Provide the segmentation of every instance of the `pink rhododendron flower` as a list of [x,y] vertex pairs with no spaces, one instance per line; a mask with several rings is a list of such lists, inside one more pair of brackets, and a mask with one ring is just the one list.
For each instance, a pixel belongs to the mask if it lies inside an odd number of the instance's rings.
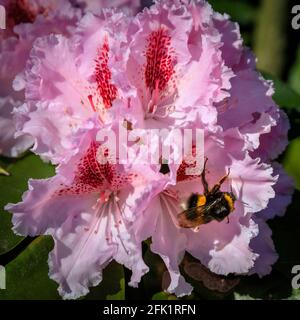
[[[103,8],[112,6],[122,8],[126,11],[127,6],[129,14],[131,8],[136,11],[139,6],[139,0],[132,3],[123,1],[105,1],[91,0],[86,2],[82,9],[73,6],[71,2],[67,1],[49,0],[30,0],[14,1],[1,0],[0,4],[6,8],[7,12],[7,29],[0,32],[0,79],[1,83],[0,90],[0,96],[4,98],[10,98],[20,101],[12,107],[19,107],[24,98],[24,90],[27,80],[24,79],[24,70],[29,57],[29,53],[36,39],[52,34],[59,34],[69,37],[84,12],[98,12]],[[15,131],[11,130],[9,137],[6,132],[6,144],[2,145],[4,141],[1,141],[1,146],[2,154],[9,156],[16,156],[28,148],[28,134],[21,138],[20,131],[16,140],[14,136]],[[13,114],[10,111],[10,115],[7,125],[19,126],[13,118]],[[18,92],[13,91],[12,85]],[[21,149],[21,142],[24,144]],[[10,149],[11,145],[15,150]],[[13,147],[15,143],[17,148]]]
[[[193,16],[177,2],[168,9],[169,4],[162,4],[155,10],[146,10],[131,21],[121,13],[106,11],[96,15],[88,14],[80,22],[74,36],[69,39],[59,36],[38,39],[33,48],[26,72],[26,95],[29,113],[25,121],[23,116],[18,126],[24,132],[30,134],[37,125],[38,118],[32,119],[33,114],[37,114],[42,109],[41,123],[46,116],[49,122],[53,118],[51,126],[57,127],[57,122],[52,116],[52,105],[56,102],[63,113],[66,128],[64,136],[60,135],[60,128],[52,132],[57,136],[57,141],[66,139],[66,132],[69,127],[70,137],[96,110],[100,115],[102,121],[108,121],[112,117],[120,117],[132,123],[135,128],[158,128],[180,126],[188,126],[198,115],[205,126],[214,126],[216,119],[216,112],[213,103],[220,101],[227,96],[226,89],[230,88],[229,80],[233,75],[225,65],[221,57],[220,44],[215,37],[203,35],[203,39],[205,48],[200,56],[193,55],[189,46],[189,34],[193,32]],[[56,163],[61,161],[64,155],[58,149],[67,151],[62,144],[48,143],[36,132],[34,151]],[[58,60],[63,51],[66,59]],[[69,105],[66,113],[64,105]],[[42,107],[39,101],[45,101]],[[199,40],[202,34],[199,29]],[[211,65],[209,69],[204,66]],[[23,114],[22,108],[19,113]]]
[[[8,18],[6,30],[0,32],[1,39],[0,46],[0,79],[1,83],[0,90],[0,95],[6,99],[14,99],[15,103],[12,107],[19,107],[24,99],[24,92],[16,93],[12,87],[14,79],[15,81],[14,86],[18,91],[24,88],[23,72],[33,43],[38,37],[52,33],[57,33],[68,34],[71,27],[74,27],[80,16],[80,11],[72,7],[68,1],[58,1],[54,0],[48,1],[43,0],[39,1],[33,0],[16,1],[1,1],[0,3],[6,8]],[[7,156],[17,156],[28,148],[34,142],[28,143],[29,136],[25,135],[15,138],[15,121],[13,118],[12,109],[5,110],[7,123],[11,128],[9,136],[7,132],[1,131],[1,134],[6,135],[6,139],[1,141],[0,145],[1,153]],[[1,109],[1,117],[5,107],[4,105]]]
[[[19,131],[32,135],[35,139],[35,146],[32,150],[55,163],[59,163],[72,154],[75,147],[71,145],[72,135],[85,126],[86,121],[97,112],[99,118],[99,122],[103,124],[112,121],[110,109],[113,103],[120,98],[120,91],[113,83],[111,69],[116,67],[126,49],[123,49],[122,41],[125,37],[126,23],[128,18],[121,12],[116,13],[110,10],[106,10],[97,15],[87,14],[81,21],[73,36],[69,39],[61,35],[53,35],[37,39],[31,52],[25,75],[25,84],[26,105],[16,111],[17,126]],[[45,120],[48,127],[47,131],[49,136],[45,135],[43,131],[37,132],[36,127],[45,127]],[[28,110],[24,118],[24,109]],[[113,36],[118,33],[117,39]]]
[[219,113],[219,122],[226,131],[229,128],[238,127],[240,132],[244,135],[248,142],[249,146],[249,150],[253,151],[253,157],[259,157],[264,161],[278,157],[284,150],[288,143],[287,134],[289,127],[289,123],[286,115],[277,107],[272,99],[274,92],[272,82],[264,80],[260,74],[254,69],[256,68],[255,59],[249,49],[243,46],[238,24],[232,23],[227,15],[221,15],[215,12],[214,17],[215,25],[222,35],[222,40],[225,44],[221,47],[223,57],[227,66],[231,68],[235,73],[235,77],[231,81],[230,97],[217,106]]
[[128,91],[132,102],[131,108],[123,111],[129,119],[139,127],[154,128],[162,128],[178,126],[182,128],[186,126],[188,122],[194,121],[198,114],[206,126],[214,125],[216,118],[215,110],[211,106],[228,96],[226,90],[230,88],[230,79],[234,74],[225,66],[221,56],[221,44],[218,38],[209,34],[204,34],[201,29],[195,30],[193,23],[193,12],[188,7],[184,6],[178,1],[163,1],[137,15],[129,27],[130,32],[129,43],[130,52],[124,75],[129,83],[124,81],[130,90]]
[[[69,29],[69,34],[53,34],[40,37],[34,42],[23,78],[19,77],[14,83],[17,88],[25,87],[25,103],[15,111],[18,135],[26,134],[34,138],[33,152],[58,165],[56,176],[45,180],[31,180],[21,203],[5,207],[13,214],[14,230],[23,235],[52,234],[56,246],[49,259],[50,276],[60,284],[59,291],[64,298],[75,298],[88,293],[88,287],[101,282],[101,271],[112,258],[133,270],[131,284],[136,285],[147,269],[142,259],[141,242],[151,237],[151,250],[160,255],[170,274],[170,282],[166,290],[179,296],[187,295],[193,290],[181,274],[179,266],[186,251],[192,255],[213,272],[222,275],[234,274],[263,276],[269,273],[277,256],[266,220],[283,215],[293,193],[293,183],[274,160],[286,148],[289,124],[286,116],[272,100],[274,90],[271,82],[264,79],[257,70],[254,55],[243,45],[238,25],[230,21],[228,16],[215,13],[207,2],[199,0],[162,0],[133,17],[112,9],[86,13],[76,27]],[[96,141],[97,132],[104,128],[109,128],[118,135],[116,128],[121,125],[128,134],[137,129],[202,129],[204,136],[201,152],[207,159],[205,172],[188,176],[185,170],[194,166],[188,156],[179,163],[171,163],[171,157],[166,159],[170,172],[165,174],[160,173],[160,165],[140,164],[143,154],[138,154],[130,165],[102,162],[99,153],[104,145]],[[231,202],[227,200],[228,219],[205,221],[195,228],[183,228],[178,215],[184,210],[192,193],[204,194],[204,173],[210,189],[224,176],[220,191],[231,195]],[[131,142],[131,148],[145,144],[143,137],[137,134]],[[173,144],[172,153],[179,152]],[[151,152],[159,146],[151,145]]]
[[146,168],[126,168],[122,165],[109,163],[110,157],[96,140],[98,127],[94,124],[94,127],[81,132],[76,139],[79,145],[79,151],[65,164],[59,165],[56,176],[43,180],[29,180],[29,190],[23,196],[22,202],[14,205],[8,204],[6,209],[14,213],[13,220],[15,233],[32,235],[51,234],[55,242],[55,246],[49,257],[50,277],[59,283],[59,292],[65,298],[76,298],[89,292],[88,287],[97,285],[102,279],[102,269],[113,259],[132,270],[130,285],[136,286],[142,275],[149,270],[144,263],[141,254],[141,242],[136,240],[131,225],[136,213],[131,209],[144,186],[150,183],[151,171]]
[[[203,194],[203,187],[200,176],[187,176],[184,170],[187,164],[183,164],[178,168],[176,185],[172,185],[163,177],[157,184],[153,183],[153,190],[149,190],[141,197],[139,210],[143,212],[136,222],[137,239],[144,240],[152,236],[152,243],[151,248],[155,253],[160,254],[169,270],[171,277],[171,282],[167,291],[180,296],[190,293],[192,288],[185,283],[179,271],[179,263],[183,257],[185,250],[197,258],[212,271],[219,274],[227,275],[231,273],[243,274],[251,272],[260,253],[250,248],[250,243],[258,234],[258,226],[253,219],[259,212],[267,207],[268,201],[274,197],[275,193],[272,187],[279,177],[274,175],[271,165],[261,164],[259,159],[253,159],[246,153],[240,150],[241,160],[235,159],[220,136],[206,137],[205,144],[205,154],[208,159],[206,177],[211,188],[227,173],[230,167],[230,174],[228,180],[222,185],[222,191],[228,191],[233,190],[237,198],[234,211],[229,217],[229,223],[224,220],[220,222],[214,221],[200,226],[198,233],[192,230],[179,227],[177,215],[184,210],[183,206],[193,192]],[[270,269],[269,260],[265,261],[263,254],[260,263],[260,268]],[[271,241],[270,234],[267,241]],[[160,188],[156,185],[160,183]]]

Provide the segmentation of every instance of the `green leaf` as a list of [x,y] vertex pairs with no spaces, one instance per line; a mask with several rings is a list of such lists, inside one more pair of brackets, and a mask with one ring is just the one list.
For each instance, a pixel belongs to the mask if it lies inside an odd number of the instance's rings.
[[274,76],[271,75],[265,72],[262,72],[262,74],[265,78],[273,81],[274,83],[275,89],[275,93],[273,96],[274,101],[280,106],[285,108],[288,109],[294,109],[300,111],[300,95],[296,92],[287,84],[283,82]]
[[27,190],[27,183],[29,178],[45,178],[54,175],[54,167],[48,164],[43,163],[41,159],[34,155],[31,154],[8,165],[5,170],[9,172],[10,176],[0,175],[0,247],[0,255],[5,253],[14,248],[23,238],[15,235],[11,229],[12,226],[11,221],[11,214],[10,214],[4,210],[4,206],[8,203],[15,203],[21,200],[21,197],[24,191]]
[[169,294],[165,292],[159,292],[157,293],[152,296],[152,300],[178,300],[176,296],[171,294]]
[[103,279],[101,283],[96,287],[91,288],[89,294],[84,298],[87,300],[125,300],[125,289],[124,270],[122,266],[113,260],[103,271]]
[[234,294],[234,300],[257,300],[249,295],[243,295],[236,292]]
[[46,299],[58,299],[60,298],[57,291],[57,284],[48,278],[48,265],[47,261],[49,252],[53,246],[53,240],[49,237],[41,236],[32,241],[32,243],[19,255],[12,261],[6,265],[6,290],[0,290],[0,299],[7,299],[14,300],[18,299],[27,300],[32,300],[37,299],[41,300]]
[[232,0],[210,0],[209,2],[215,10],[221,13],[226,13],[230,15],[233,21],[236,21],[244,25],[249,24],[253,22],[256,16],[256,10],[253,6],[248,3]]
[[[0,290],[0,300],[13,299],[32,300],[37,299],[41,300],[46,299],[61,299],[57,291],[57,284],[48,277],[48,255],[53,247],[53,239],[49,236],[41,236],[33,240],[30,244],[23,252],[12,261],[6,265],[6,290]],[[112,262],[105,269],[103,273],[103,279],[100,285],[90,289],[90,293],[81,299],[94,300],[125,300],[125,287],[123,267],[116,262]]]
[[297,52],[297,56],[296,61],[292,67],[290,72],[289,79],[289,83],[292,89],[299,94],[300,94],[300,45]]
[[[114,294],[108,294],[106,298],[106,300],[125,300],[125,282],[124,278],[121,278],[119,284],[120,282],[120,286],[118,291]],[[108,280],[112,278],[107,278]],[[114,277],[116,276],[115,274]],[[114,291],[109,291],[112,292]]]
[[291,141],[285,154],[285,157],[283,162],[285,170],[286,170],[289,175],[293,177],[294,181],[295,181],[296,187],[299,191],[300,187],[300,168],[299,164],[300,146],[300,138],[294,139],[296,140]]
[[291,296],[287,299],[289,300],[300,300],[300,289],[294,289],[292,292]]

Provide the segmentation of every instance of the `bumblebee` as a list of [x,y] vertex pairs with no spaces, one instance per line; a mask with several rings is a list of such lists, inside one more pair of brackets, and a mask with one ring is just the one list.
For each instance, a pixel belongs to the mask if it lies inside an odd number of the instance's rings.
[[210,191],[206,177],[206,170],[207,158],[205,159],[204,168],[201,177],[202,182],[204,190],[204,194],[193,193],[189,198],[187,202],[187,210],[179,213],[177,217],[179,226],[185,228],[190,228],[197,229],[200,225],[209,223],[210,221],[215,220],[219,222],[227,218],[228,224],[229,222],[228,215],[234,211],[234,205],[236,198],[232,191],[230,192],[224,192],[220,191],[221,186],[227,179],[230,173],[230,169],[224,177],[222,177],[218,183],[214,185]]

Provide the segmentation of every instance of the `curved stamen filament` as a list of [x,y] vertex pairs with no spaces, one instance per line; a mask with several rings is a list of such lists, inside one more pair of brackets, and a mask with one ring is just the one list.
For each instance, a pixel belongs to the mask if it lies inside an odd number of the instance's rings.
[[112,243],[113,239],[113,235],[112,230],[113,223],[117,231],[117,235],[123,248],[125,252],[129,255],[129,251],[126,247],[120,231],[120,226],[122,223],[122,212],[115,194],[110,194],[110,196],[103,199],[102,194],[101,194],[94,207],[93,205],[93,210],[95,210],[95,215],[94,219],[96,219],[96,223],[92,225],[94,225],[93,230],[89,227],[84,227],[85,231],[92,231],[96,234],[98,233],[103,218],[107,218],[105,229],[105,238],[108,243]]
[[114,200],[114,204],[116,209],[114,217],[115,221],[115,227],[116,227],[118,232],[118,236],[123,247],[123,248],[127,255],[129,255],[129,251],[126,248],[123,240],[121,234],[119,227],[122,223],[122,212],[120,207],[118,201],[117,202],[115,198]]

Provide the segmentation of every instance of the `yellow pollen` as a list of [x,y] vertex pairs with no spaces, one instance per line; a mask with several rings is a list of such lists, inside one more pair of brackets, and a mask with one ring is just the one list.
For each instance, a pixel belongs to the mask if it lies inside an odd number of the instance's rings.
[[202,195],[200,196],[198,196],[197,205],[197,207],[204,206],[206,203],[206,196]]

